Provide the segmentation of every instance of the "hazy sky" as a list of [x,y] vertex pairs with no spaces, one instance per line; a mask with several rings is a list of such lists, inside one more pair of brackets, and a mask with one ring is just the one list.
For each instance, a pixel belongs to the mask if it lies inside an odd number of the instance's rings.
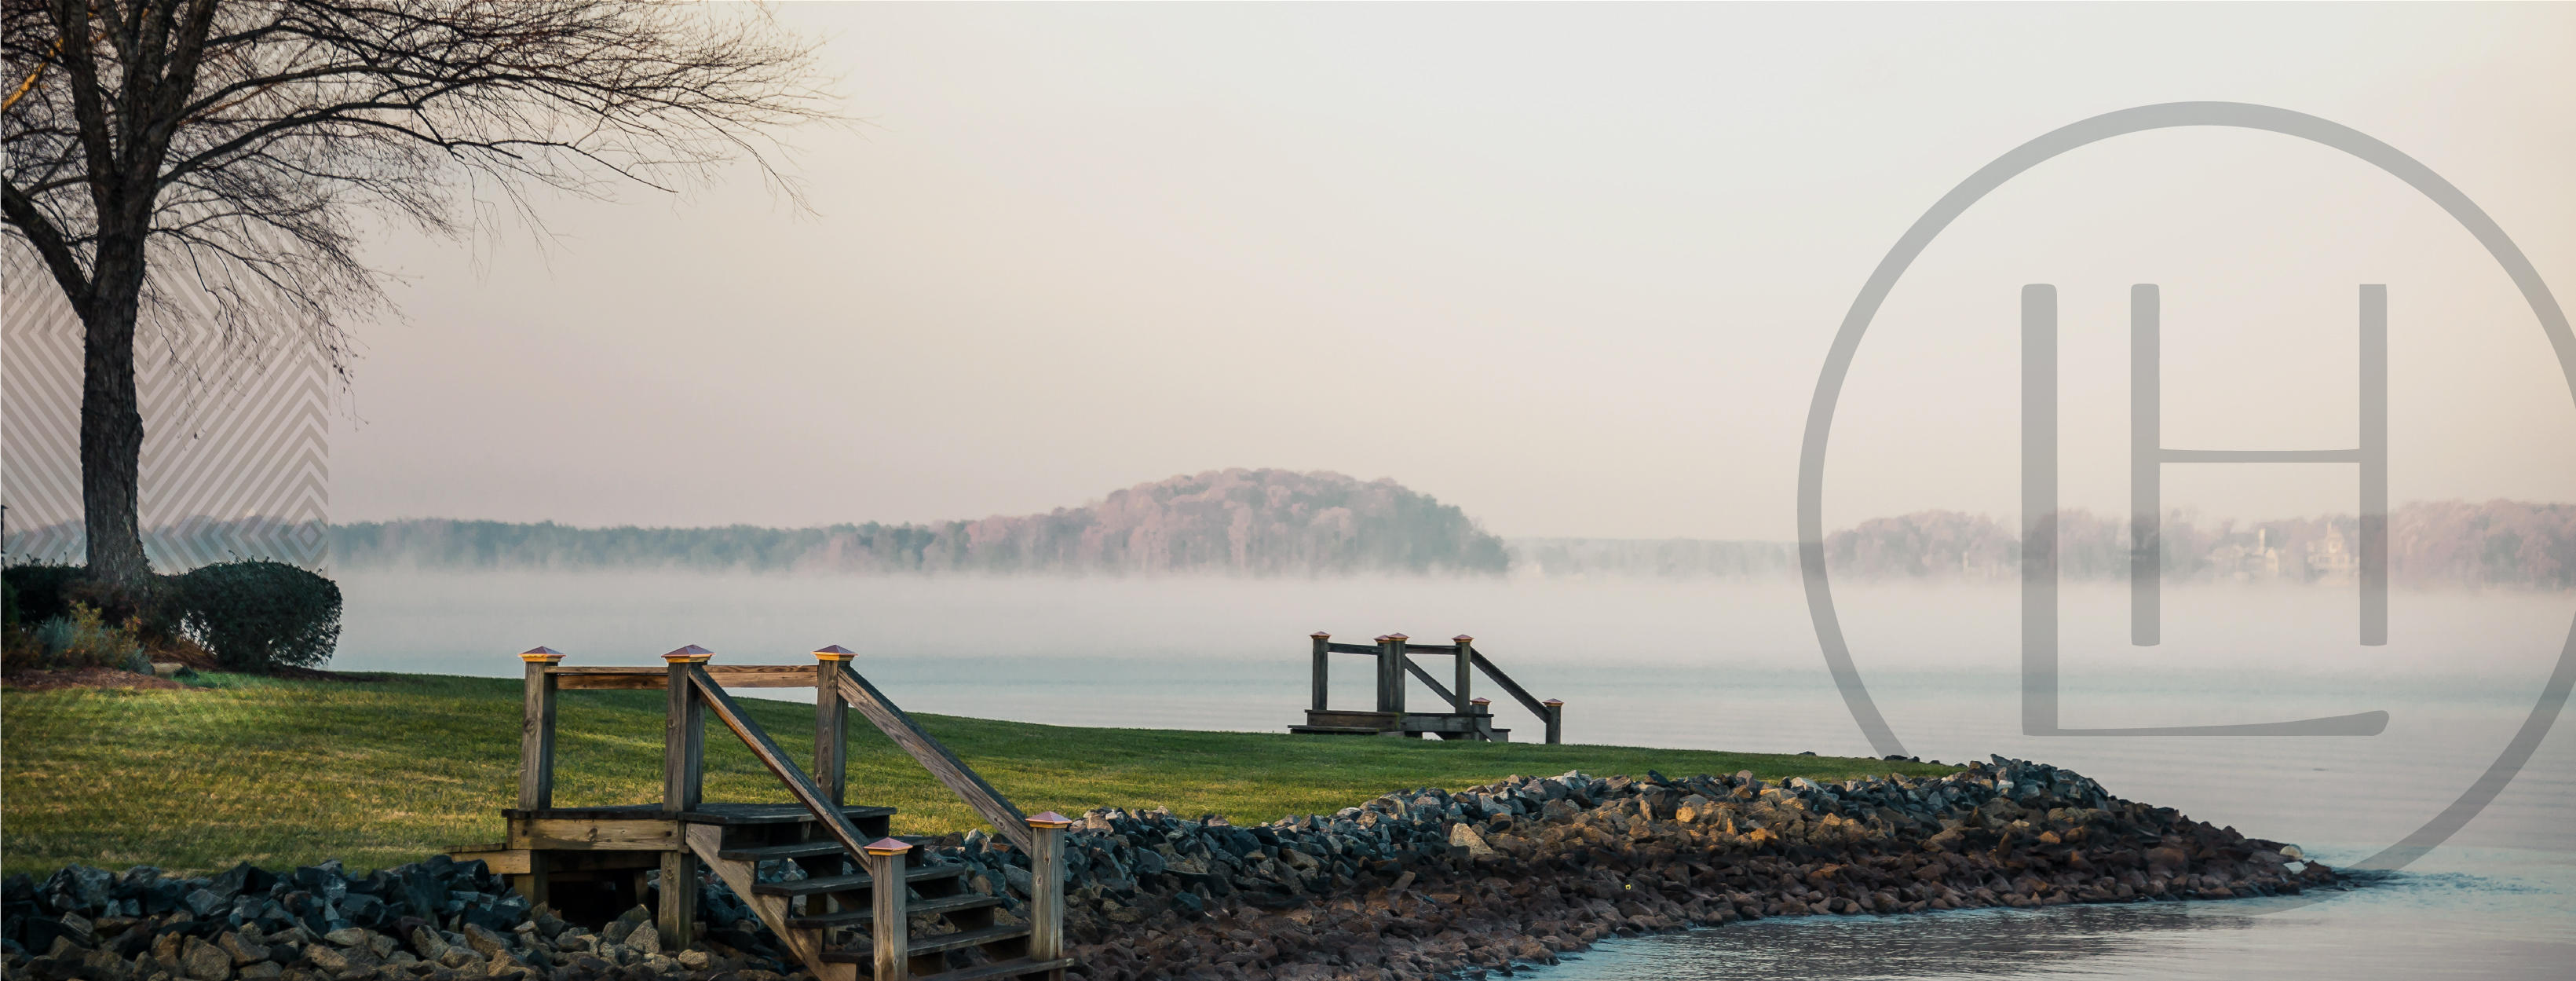
[[[333,514],[341,520],[434,515],[600,523],[702,524],[920,520],[1045,510],[1180,472],[1263,465],[1392,477],[1459,505],[1501,534],[1791,538],[1798,438],[1820,364],[1852,296],[1899,233],[1967,173],[2038,133],[2108,110],[2175,100],[2246,100],[2318,114],[2384,139],[2447,176],[2499,220],[2566,300],[2576,288],[2576,6],[996,6],[802,4],[781,17],[819,35],[857,127],[798,135],[814,214],[799,214],[750,175],[685,201],[638,192],[613,205],[559,202],[554,246],[388,241],[374,260],[402,274],[406,321],[370,327],[333,452]],[[2334,151],[2266,133],[2199,130],[2133,135],[2071,153],[2004,187],[1937,241],[1893,294],[1852,370],[1829,464],[1828,525],[1927,507],[2014,512],[2018,288],[2056,283],[2063,314],[2065,501],[2112,512],[2126,508],[2127,289],[2154,281],[2165,294],[2167,441],[2192,448],[2333,448],[2353,445],[2355,285],[2386,282],[2391,294],[2393,498],[2576,498],[2576,409],[2532,314],[2467,234],[2398,181]],[[2353,510],[2350,466],[2175,467],[2167,505],[2245,517]]]

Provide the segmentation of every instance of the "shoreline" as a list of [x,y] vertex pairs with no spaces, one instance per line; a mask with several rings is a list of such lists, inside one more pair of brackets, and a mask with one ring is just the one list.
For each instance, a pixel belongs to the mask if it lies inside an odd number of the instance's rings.
[[[1454,795],[1387,796],[1335,816],[1323,839],[1358,837],[1399,846],[1436,824],[1467,854],[1462,862],[1392,863],[1331,873],[1330,888],[1294,905],[1264,901],[1260,891],[1215,908],[1154,889],[1172,882],[1077,882],[1075,910],[1133,924],[1121,931],[1075,917],[1067,923],[1096,979],[1172,977],[1209,964],[1219,978],[1274,979],[1475,977],[1521,964],[1546,965],[1601,940],[1765,918],[2294,894],[2343,880],[2295,849],[2114,797],[2072,772],[1998,757],[1945,778],[1873,778],[1825,785],[1799,778],[1770,786],[1745,774],[1724,778],[1520,778]],[[1093,812],[1084,826],[1107,825],[1111,835],[1192,831],[1168,817],[1119,817]],[[1143,898],[1133,906],[1115,902],[1122,890]]]
[[[1288,981],[1466,978],[1548,964],[1607,938],[1667,933],[1760,918],[2279,895],[2344,884],[2341,876],[2290,847],[2116,797],[2071,771],[1999,757],[1947,776],[1768,782],[1751,777],[1517,777],[1455,793],[1431,789],[1382,796],[1339,812],[1246,826],[1111,809],[1088,811],[1068,836],[1067,930],[1078,977],[1093,981],[1177,977]],[[687,951],[662,952],[638,909],[594,931],[530,907],[479,864],[437,858],[354,878],[332,863],[275,874],[245,866],[202,880],[68,868],[42,881],[14,875],[6,882],[5,975],[12,981],[460,981],[466,979],[777,981],[804,976],[738,900],[712,880],[700,882],[704,939]],[[923,841],[939,859],[968,864],[970,886],[1024,910],[1012,885],[1027,881],[1027,857],[976,832]]]

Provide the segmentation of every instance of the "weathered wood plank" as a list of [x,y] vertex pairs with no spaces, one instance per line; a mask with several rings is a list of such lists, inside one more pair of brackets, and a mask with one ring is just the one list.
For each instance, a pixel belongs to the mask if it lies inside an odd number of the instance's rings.
[[1308,711],[1307,724],[1311,726],[1346,727],[1361,727],[1385,729],[1394,727],[1403,716],[1399,713],[1388,713],[1352,710]]
[[[1028,958],[1037,962],[1054,959],[1062,955],[1066,861],[1064,846],[1065,824],[1058,820],[1048,820],[1033,828],[1033,842],[1030,850],[1032,882],[1028,918],[1029,925]],[[1058,818],[1052,811],[1040,818]]]
[[[661,668],[637,667],[575,667],[550,670],[560,690],[662,690],[668,687],[667,672]],[[705,665],[706,669],[719,683],[731,688],[793,688],[810,687],[815,683],[814,668],[802,665]]]
[[452,859],[459,862],[479,860],[485,863],[488,870],[496,874],[509,875],[524,875],[530,871],[530,851],[524,848],[516,849],[497,847],[458,847],[446,851]]
[[829,658],[806,670],[808,680],[816,689],[816,723],[813,776],[826,797],[836,806],[845,802],[847,777],[847,704],[836,681],[840,658]]
[[521,809],[539,809],[551,806],[556,722],[557,718],[555,679],[549,672],[549,664],[542,660],[526,660],[521,764],[517,803]]
[[1025,815],[954,754],[856,672],[845,668],[839,677],[845,699],[867,719],[987,821],[999,833],[1025,851],[1032,842]]
[[667,950],[684,950],[694,942],[693,932],[699,891],[698,859],[695,853],[683,847],[661,853],[660,871],[662,887],[658,891],[657,927]]
[[1328,681],[1328,664],[1331,645],[1327,633],[1310,634],[1313,646],[1312,665],[1311,710],[1323,710],[1327,707],[1329,690]]
[[1405,712],[1405,699],[1404,668],[1410,664],[1406,654],[1405,637],[1391,634],[1379,638],[1378,668],[1376,680],[1377,690],[1377,710],[1383,712]]
[[874,881],[890,887],[871,889],[873,919],[871,925],[874,960],[872,981],[904,981],[909,978],[909,923],[906,909],[909,889],[890,886],[903,881],[903,867],[906,861],[905,850],[889,846],[886,850],[870,850],[865,853],[864,863]]
[[1445,703],[1456,704],[1458,700],[1453,695],[1450,689],[1443,685],[1425,669],[1408,658],[1403,660],[1403,664],[1409,673],[1427,686]]
[[551,817],[511,820],[509,847],[527,849],[628,850],[667,850],[679,847],[678,822],[671,818],[589,819]]
[[1450,697],[1454,712],[1464,714],[1474,712],[1470,691],[1473,674],[1471,639],[1461,634],[1453,650],[1458,655],[1453,658],[1454,670],[1454,689]]
[[1470,657],[1473,663],[1495,682],[1533,713],[1543,719],[1549,714],[1544,705],[1498,668],[1480,652],[1470,651]]
[[674,814],[694,809],[700,803],[703,786],[704,713],[701,700],[688,684],[689,673],[698,666],[683,660],[674,660],[665,668],[668,697],[666,723],[664,811]]

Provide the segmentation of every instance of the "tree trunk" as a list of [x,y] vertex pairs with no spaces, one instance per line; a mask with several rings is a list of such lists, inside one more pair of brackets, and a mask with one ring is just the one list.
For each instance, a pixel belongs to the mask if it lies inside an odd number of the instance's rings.
[[130,586],[144,582],[150,572],[139,529],[139,460],[144,434],[137,395],[134,342],[144,268],[139,244],[116,242],[121,236],[102,241],[94,271],[91,300],[80,311],[85,328],[80,450],[89,578]]

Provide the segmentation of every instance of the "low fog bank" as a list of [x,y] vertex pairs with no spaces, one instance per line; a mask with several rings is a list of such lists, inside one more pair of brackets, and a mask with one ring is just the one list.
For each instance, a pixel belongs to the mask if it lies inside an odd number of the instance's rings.
[[[1277,471],[1224,471],[1133,487],[1087,506],[1039,515],[926,525],[845,525],[816,528],[601,528],[428,519],[330,526],[332,561],[342,569],[580,571],[598,569],[1074,577],[1214,576],[1266,580],[1383,576],[1781,581],[1799,576],[1794,543],[1687,539],[1497,538],[1456,509],[1389,482]],[[2390,513],[2389,576],[2400,586],[2576,590],[2576,506],[2492,501],[2412,503]],[[2167,582],[2350,585],[2363,564],[2359,521],[2348,514],[2254,522],[2196,520],[2175,514],[2158,530]],[[2017,579],[2021,545],[2016,528],[1989,516],[1929,511],[1870,520],[1826,536],[1826,566],[1838,580],[1997,583]],[[2128,521],[2069,509],[2057,516],[2060,577],[2067,582],[2124,582],[2132,565]]]
[[[1363,640],[1392,631],[1439,642],[1460,632],[1544,698],[1543,678],[1581,672],[1706,667],[1821,675],[1822,665],[1804,592],[1795,580],[1441,578],[1405,576],[1267,580],[1209,577],[854,576],[650,571],[348,571],[340,576],[348,603],[338,668],[514,675],[517,651],[544,644],[585,663],[639,663],[684,644],[702,644],[728,659],[793,660],[824,644],[844,644],[872,658],[923,662],[1185,662],[1278,678],[1301,691],[1310,631]],[[2355,589],[2279,583],[2204,583],[2168,587],[2160,647],[2128,643],[2128,591],[2112,584],[2071,584],[2062,591],[2061,633],[2067,676],[2151,683],[2178,670],[2211,671],[2290,688],[2360,676],[2402,677],[2477,687],[2492,678],[2517,691],[2547,673],[2568,633],[2570,607],[2563,593],[2401,588],[2392,595],[2388,646],[2359,646]],[[1863,669],[1916,680],[2012,675],[2019,670],[2019,591],[2007,583],[1849,583],[1833,590],[1841,624]],[[1365,674],[1355,657],[1344,676]]]

